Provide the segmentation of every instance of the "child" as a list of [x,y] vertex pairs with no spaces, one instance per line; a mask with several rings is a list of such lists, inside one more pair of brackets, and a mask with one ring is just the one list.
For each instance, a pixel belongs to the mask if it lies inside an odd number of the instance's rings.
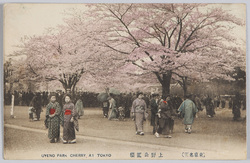
[[29,107],[28,109],[29,117],[29,121],[33,121],[33,114],[35,113],[35,109],[33,107]]
[[118,110],[118,116],[119,120],[124,120],[125,118],[125,111],[123,107],[119,107]]

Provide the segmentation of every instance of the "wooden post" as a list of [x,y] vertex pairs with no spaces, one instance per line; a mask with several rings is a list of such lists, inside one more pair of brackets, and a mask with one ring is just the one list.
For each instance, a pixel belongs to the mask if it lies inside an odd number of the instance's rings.
[[12,97],[11,104],[11,108],[10,115],[11,113],[11,118],[15,118],[14,113],[14,98],[15,98],[13,94]]

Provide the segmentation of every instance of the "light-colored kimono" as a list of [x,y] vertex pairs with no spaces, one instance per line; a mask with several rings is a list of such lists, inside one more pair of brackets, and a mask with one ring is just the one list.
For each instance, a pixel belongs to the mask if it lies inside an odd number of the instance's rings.
[[109,107],[111,110],[108,118],[109,120],[117,118],[117,111],[116,102],[112,97],[109,101],[110,106]]
[[142,99],[137,98],[137,99],[134,100],[132,104],[131,114],[132,113],[134,113],[135,117],[135,123],[136,131],[139,132],[143,132],[143,122],[145,118],[144,116],[146,109],[147,111],[147,106],[145,101]]

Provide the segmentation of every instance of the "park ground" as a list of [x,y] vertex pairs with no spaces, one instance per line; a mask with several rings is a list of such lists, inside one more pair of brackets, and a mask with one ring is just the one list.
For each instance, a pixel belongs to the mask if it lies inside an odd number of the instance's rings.
[[174,132],[171,139],[161,137],[157,139],[152,133],[152,127],[148,119],[144,124],[144,136],[135,135],[135,130],[134,121],[127,119],[123,121],[110,121],[102,117],[102,108],[85,108],[83,117],[79,121],[80,131],[76,132],[77,142],[76,144],[49,143],[47,135],[47,130],[44,126],[45,112],[45,107],[41,115],[41,120],[30,122],[28,118],[28,107],[22,106],[15,106],[14,113],[15,118],[10,118],[10,106],[4,106],[4,158],[7,159],[218,159],[246,159],[247,152],[246,147],[246,123],[245,119],[246,115],[246,110],[241,110],[241,115],[242,119],[239,121],[233,121],[232,110],[227,108],[216,110],[216,116],[212,118],[207,118],[205,110],[198,113],[198,117],[195,120],[191,134],[184,133],[184,126],[181,119],[175,118]]

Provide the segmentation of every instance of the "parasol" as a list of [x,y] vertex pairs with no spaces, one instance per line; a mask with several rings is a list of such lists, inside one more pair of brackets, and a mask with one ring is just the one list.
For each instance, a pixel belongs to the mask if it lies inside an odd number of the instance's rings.
[[101,102],[107,101],[107,100],[109,96],[107,93],[100,93],[99,95],[98,93],[97,99]]

